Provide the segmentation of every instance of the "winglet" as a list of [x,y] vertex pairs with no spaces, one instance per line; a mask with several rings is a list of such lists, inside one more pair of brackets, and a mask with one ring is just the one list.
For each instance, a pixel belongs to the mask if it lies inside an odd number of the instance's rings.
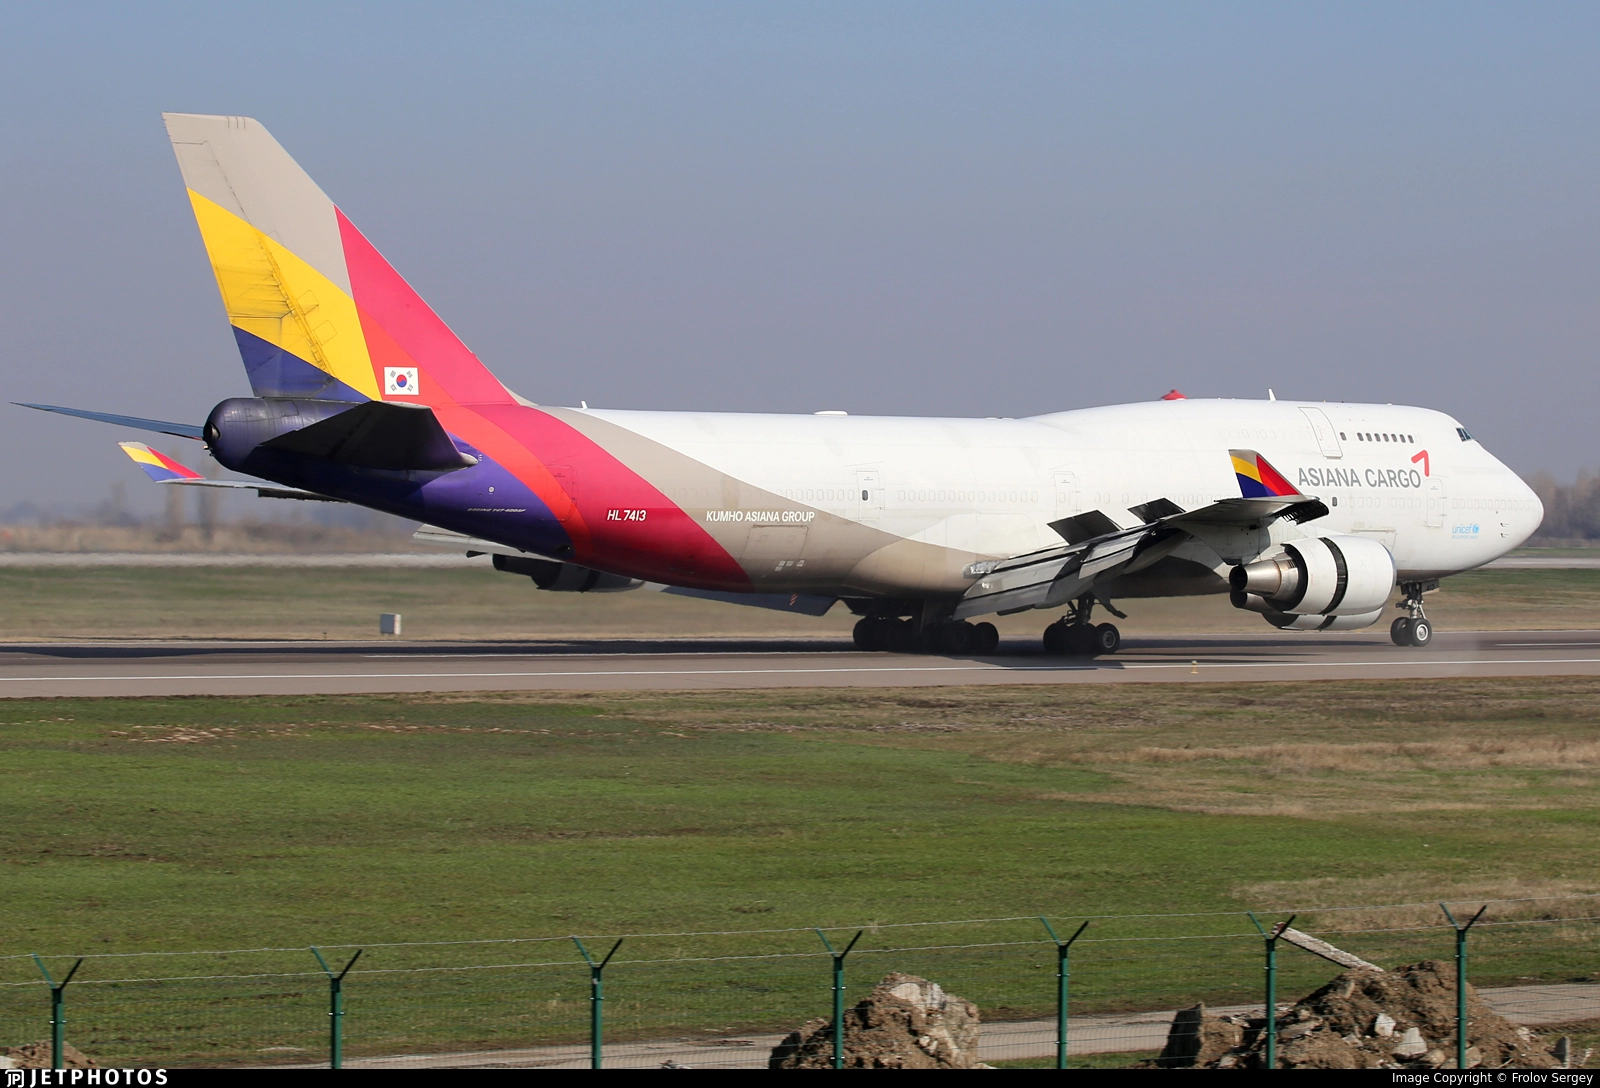
[[1253,450],[1229,450],[1242,496],[1248,498],[1296,497],[1301,494],[1295,486],[1291,484],[1261,456]]
[[121,442],[119,447],[155,482],[164,483],[176,480],[196,480],[204,478],[199,473],[142,443],[134,442]]

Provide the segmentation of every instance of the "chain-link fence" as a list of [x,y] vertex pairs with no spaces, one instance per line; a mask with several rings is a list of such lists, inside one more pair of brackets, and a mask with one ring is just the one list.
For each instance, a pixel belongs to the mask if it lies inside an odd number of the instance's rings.
[[[1352,956],[1387,969],[1431,959],[1454,971],[1457,930],[1437,903],[1231,913],[992,919],[791,929],[581,936],[472,941],[201,952],[0,957],[0,1046],[61,1040],[103,1066],[266,1065],[587,1067],[764,1066],[783,1035],[813,1021],[832,1022],[837,978],[848,1008],[891,971],[920,976],[977,1005],[983,1021],[974,1056],[986,1063],[1124,1065],[1153,1056],[1166,1044],[1175,1010],[1202,1003],[1215,1012],[1264,1021],[1268,943],[1274,946],[1272,978],[1280,1011],[1345,970],[1327,954]],[[1535,1033],[1562,1032],[1574,1040],[1562,1061],[1579,1064],[1600,1030],[1600,896],[1566,896],[1451,907],[1460,925],[1486,907],[1463,941],[1471,981],[1492,1010]],[[1305,950],[1314,937],[1327,944],[1321,955]]]

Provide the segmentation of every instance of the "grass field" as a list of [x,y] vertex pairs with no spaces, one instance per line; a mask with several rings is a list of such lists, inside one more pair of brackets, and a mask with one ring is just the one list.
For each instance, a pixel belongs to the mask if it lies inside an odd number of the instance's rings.
[[8,951],[446,939],[581,930],[601,932],[808,925],[1030,913],[1131,913],[1599,891],[1600,743],[1593,721],[1600,680],[1531,680],[1042,688],[727,693],[11,701],[3,709],[0,816]]
[[[1531,680],[1045,688],[643,694],[11,701],[0,709],[0,911],[4,956],[560,937],[568,933],[729,933],[719,937],[632,938],[614,1012],[622,1035],[781,1026],[809,1013],[820,967],[811,960],[673,974],[639,959],[818,951],[812,934],[746,931],[1012,917],[1012,924],[874,932],[855,955],[859,972],[921,968],[1000,1015],[1046,1013],[1053,957],[1038,943],[999,966],[1000,952],[879,954],[890,945],[1039,940],[1035,916],[1231,911],[1230,919],[1100,922],[1090,936],[1232,933],[1224,942],[1125,948],[1085,945],[1085,1007],[1148,1008],[1184,999],[1248,1000],[1259,982],[1259,946],[1239,912],[1600,892],[1600,741],[1593,726],[1600,679]],[[490,1022],[464,1011],[510,998],[474,989],[482,975],[408,989],[389,976],[385,1013],[363,1012],[367,1052],[499,1045],[580,1037],[582,970],[567,965],[511,994],[527,1021]],[[1555,917],[1596,912],[1590,904],[1556,907],[1552,929],[1484,933],[1479,980],[1600,978],[1593,923]],[[1310,913],[1300,923],[1395,961],[1449,951],[1433,907]],[[507,948],[370,949],[362,969],[576,959],[565,939]],[[281,1045],[288,1028],[231,1027],[220,1042],[163,1041],[165,1059],[243,1057]],[[318,983],[275,994],[296,1046],[316,1045]],[[212,995],[187,1018],[266,1016],[262,993]],[[168,960],[97,962],[85,978],[162,970],[194,974]],[[134,1029],[108,1027],[92,1040],[107,1054],[133,1045]],[[31,961],[0,959],[0,982],[28,980]],[[1315,985],[1328,966],[1312,960],[1284,985]],[[205,969],[266,970],[247,955]],[[134,988],[118,998],[144,1011],[159,1003]],[[283,953],[271,968],[303,972],[302,953]],[[109,1000],[112,991],[83,986],[76,1001]],[[363,994],[377,993],[381,976],[359,976]]]
[[[23,568],[0,568],[0,637],[7,641],[98,638],[203,638],[336,639],[373,637],[379,612],[401,612],[408,639],[541,639],[694,636],[847,637],[854,619],[841,604],[819,619],[638,591],[618,594],[565,594],[537,591],[529,580],[485,569],[270,568]],[[1440,630],[1579,629],[1600,627],[1600,570],[1479,571],[1452,578],[1428,598],[1429,613]],[[1126,634],[1226,632],[1269,633],[1263,619],[1231,608],[1224,597],[1119,602],[1129,620],[1117,621]],[[1052,616],[1038,612],[997,619],[1006,636],[1037,638]]]

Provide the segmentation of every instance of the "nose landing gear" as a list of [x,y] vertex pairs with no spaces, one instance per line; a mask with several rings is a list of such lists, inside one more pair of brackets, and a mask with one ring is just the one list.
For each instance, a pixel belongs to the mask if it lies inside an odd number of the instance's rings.
[[[1120,631],[1109,622],[1096,625],[1091,622],[1091,613],[1096,598],[1087,595],[1070,604],[1068,615],[1057,620],[1044,630],[1043,640],[1045,652],[1052,655],[1089,657],[1114,654],[1120,646]],[[1108,606],[1113,614],[1123,617]]]
[[1390,634],[1392,642],[1398,646],[1426,647],[1431,644],[1433,629],[1431,622],[1424,614],[1423,603],[1423,593],[1439,588],[1438,581],[1403,583],[1401,587],[1405,597],[1395,606],[1406,611],[1408,615],[1397,618],[1391,625]]

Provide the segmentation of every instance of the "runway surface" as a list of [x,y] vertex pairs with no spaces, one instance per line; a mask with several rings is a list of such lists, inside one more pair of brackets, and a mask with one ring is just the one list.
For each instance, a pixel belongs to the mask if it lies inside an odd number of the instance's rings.
[[673,690],[812,687],[887,687],[982,684],[1164,683],[1580,675],[1600,675],[1600,631],[1441,632],[1427,650],[1393,647],[1384,632],[1129,637],[1115,657],[1091,660],[1045,657],[1035,641],[1004,644],[996,655],[978,658],[862,653],[839,641],[739,639],[445,643],[391,642],[117,642],[16,644],[0,647],[0,697],[297,694],[527,690]]

